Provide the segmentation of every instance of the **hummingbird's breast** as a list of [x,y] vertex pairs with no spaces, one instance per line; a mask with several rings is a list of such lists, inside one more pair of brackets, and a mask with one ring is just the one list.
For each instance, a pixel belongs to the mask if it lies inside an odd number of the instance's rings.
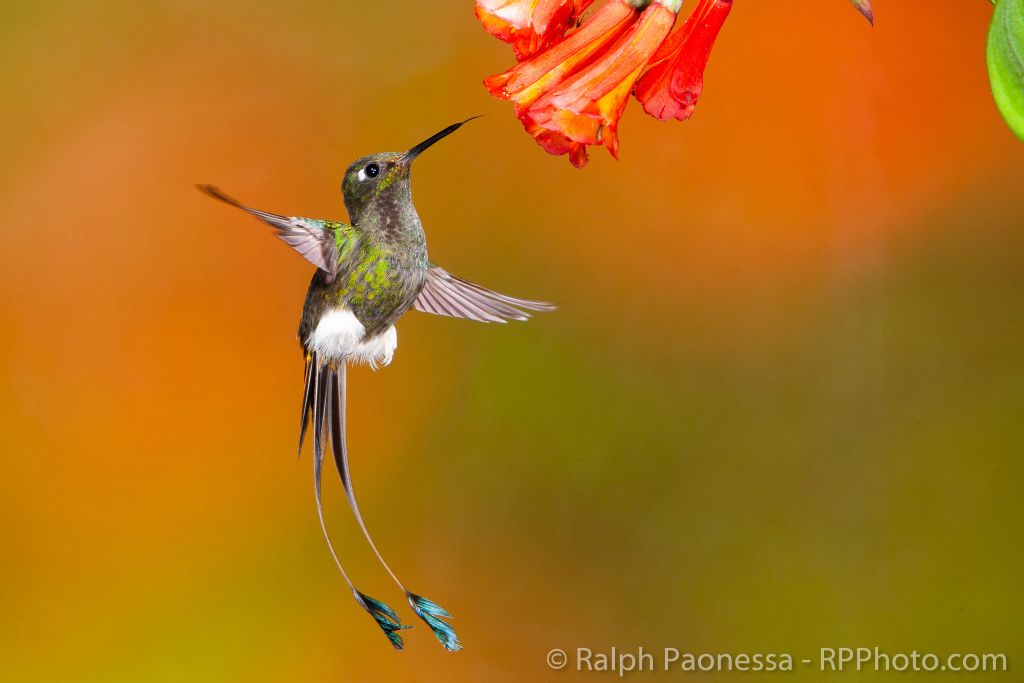
[[427,262],[425,243],[420,249],[413,245],[397,245],[365,238],[347,263],[343,264],[334,280],[329,282],[327,274],[320,270],[315,273],[308,290],[299,330],[299,335],[304,347],[318,352],[321,358],[340,361],[362,360],[372,365],[388,363],[398,342],[394,324],[398,318],[411,308],[426,280]]
[[379,244],[370,247],[362,260],[351,269],[346,282],[340,284],[332,295],[335,304],[343,304],[350,308],[365,327],[368,335],[379,333],[391,325],[410,308],[425,284],[427,267],[425,247],[422,251]]

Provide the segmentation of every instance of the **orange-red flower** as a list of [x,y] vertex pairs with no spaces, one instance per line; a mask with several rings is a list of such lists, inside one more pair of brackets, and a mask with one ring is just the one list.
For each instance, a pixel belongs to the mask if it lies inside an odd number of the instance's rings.
[[517,60],[522,60],[543,49],[562,37],[571,26],[573,21],[594,0],[476,0],[475,14],[487,31],[496,37],[513,45]]
[[503,73],[485,79],[485,85],[495,97],[514,100],[516,111],[526,129],[545,150],[554,155],[568,154],[574,166],[581,167],[588,161],[586,143],[573,139],[558,129],[540,123],[527,117],[527,112],[534,103],[598,57],[603,49],[609,46],[635,23],[639,15],[632,0],[609,0],[598,8],[578,30],[547,50]]
[[522,116],[527,127],[562,135],[570,141],[585,145],[604,145],[616,158],[618,146],[617,125],[635,83],[647,65],[648,61],[671,30],[680,2],[671,0],[655,0],[643,12],[640,18],[598,60],[539,99]]
[[732,0],[700,0],[698,6],[687,20],[677,26],[650,60],[651,68],[638,80],[634,94],[647,113],[661,120],[675,118],[681,121],[691,116],[702,90],[704,70],[714,43],[721,28],[732,7]]
[[598,8],[580,28],[546,50],[500,74],[488,77],[483,82],[494,97],[514,100],[517,116],[541,96],[559,84],[568,76],[574,73],[604,47],[612,42],[638,15],[629,0],[610,0]]
[[[673,29],[682,0],[604,0],[575,29],[572,25],[552,29],[547,17],[576,17],[594,0],[477,0],[478,17],[483,7],[488,18],[501,17],[505,23],[491,31],[514,44],[532,34],[522,51],[545,45],[507,71],[487,78],[483,83],[494,96],[514,101],[516,113],[529,134],[549,153],[568,156],[577,168],[588,162],[587,145],[604,145],[616,158],[618,146],[617,124],[633,90],[648,112],[660,118],[688,118],[700,92],[704,67],[712,45],[731,6],[731,0],[702,0],[691,18]],[[516,33],[507,28],[513,24],[524,34]]]

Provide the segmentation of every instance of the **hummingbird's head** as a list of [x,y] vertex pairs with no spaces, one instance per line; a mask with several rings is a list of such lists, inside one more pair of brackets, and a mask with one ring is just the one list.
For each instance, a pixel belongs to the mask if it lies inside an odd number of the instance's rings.
[[352,221],[358,223],[360,216],[376,197],[386,191],[408,193],[409,170],[407,165],[401,163],[403,153],[387,152],[362,157],[350,165],[346,171],[342,183],[342,193],[346,207]]
[[385,194],[393,196],[397,193],[402,197],[411,199],[409,184],[411,164],[420,154],[435,143],[453,132],[476,116],[447,127],[405,152],[388,152],[375,154],[360,158],[348,167],[342,180],[342,192],[345,204],[351,220],[356,223],[366,208],[378,197]]

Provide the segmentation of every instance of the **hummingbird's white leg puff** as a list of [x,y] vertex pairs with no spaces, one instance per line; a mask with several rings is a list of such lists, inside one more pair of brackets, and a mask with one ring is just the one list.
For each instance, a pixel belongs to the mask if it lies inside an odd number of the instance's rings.
[[322,362],[327,361],[343,362],[349,357],[361,341],[365,333],[365,328],[349,308],[336,308],[323,315],[307,343],[307,348],[316,353]]
[[308,342],[306,347],[324,361],[363,363],[375,368],[379,365],[388,365],[391,361],[397,345],[397,331],[393,325],[382,333],[366,339],[364,327],[349,308],[336,308],[323,315]]
[[367,364],[374,370],[379,366],[386,366],[391,363],[397,344],[397,331],[394,324],[382,333],[370,338],[361,340],[351,357],[351,362],[359,362]]

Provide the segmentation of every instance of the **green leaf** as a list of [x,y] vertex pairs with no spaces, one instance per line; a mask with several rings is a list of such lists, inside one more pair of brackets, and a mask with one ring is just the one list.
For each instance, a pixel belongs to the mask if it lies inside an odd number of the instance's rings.
[[1024,140],[1024,0],[999,0],[994,10],[987,45],[987,63],[991,87],[997,107],[1010,128],[1020,139]]

